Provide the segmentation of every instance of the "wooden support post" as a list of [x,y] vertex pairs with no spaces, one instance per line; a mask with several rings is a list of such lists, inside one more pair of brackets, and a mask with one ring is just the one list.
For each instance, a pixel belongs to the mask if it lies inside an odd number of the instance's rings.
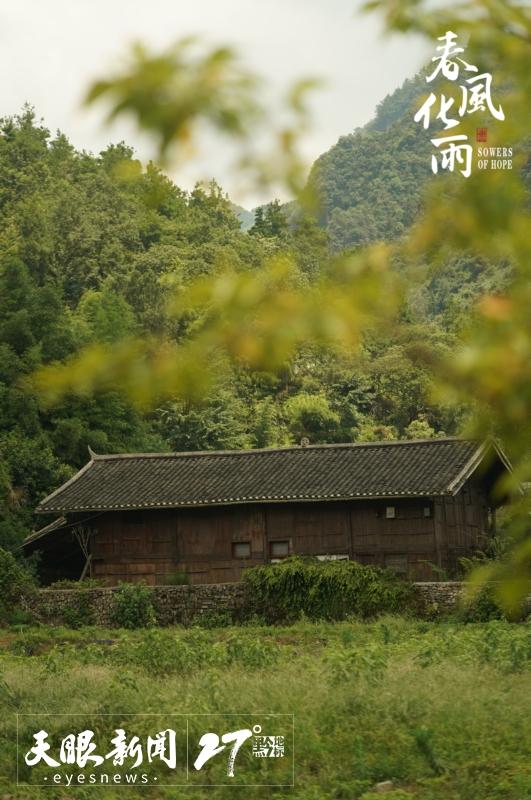
[[84,580],[88,571],[90,570],[91,566],[92,559],[92,555],[90,553],[89,555],[85,562],[81,575],[79,579],[80,582]]

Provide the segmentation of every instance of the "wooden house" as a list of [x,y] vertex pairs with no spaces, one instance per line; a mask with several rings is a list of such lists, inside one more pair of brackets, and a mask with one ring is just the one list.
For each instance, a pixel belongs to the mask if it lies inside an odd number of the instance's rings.
[[57,516],[53,522],[29,536],[24,543],[25,552],[41,551],[41,571],[46,581],[89,574],[111,585],[121,581],[144,581],[152,585],[172,582],[183,572],[190,583],[237,582],[243,568],[278,560],[292,554],[312,555],[322,559],[353,559],[365,564],[384,565],[418,580],[436,579],[441,570],[453,571],[460,556],[469,555],[482,548],[493,529],[496,500],[494,485],[509,465],[501,449],[494,443],[445,438],[426,440],[310,446],[256,450],[156,454],[98,455],[91,452],[91,459],[75,476],[39,503],[37,513]]

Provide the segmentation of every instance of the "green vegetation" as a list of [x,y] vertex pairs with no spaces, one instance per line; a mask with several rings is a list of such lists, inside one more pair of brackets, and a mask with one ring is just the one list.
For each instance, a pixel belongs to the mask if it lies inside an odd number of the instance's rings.
[[[359,161],[353,172],[347,159],[330,157],[332,179],[343,187],[339,194],[326,184],[327,171],[319,169],[305,189],[299,154],[299,137],[309,121],[304,94],[315,82],[302,81],[288,93],[287,106],[296,122],[278,131],[272,125],[273,153],[256,153],[254,133],[272,111],[248,89],[257,87],[230,48],[197,55],[186,40],[158,54],[134,47],[129,62],[116,75],[93,84],[88,96],[89,103],[105,94],[111,105],[111,118],[128,110],[140,128],[151,132],[160,158],[189,138],[199,119],[238,140],[242,156],[236,168],[253,173],[260,188],[277,184],[289,188],[295,200],[282,214],[278,202],[258,212],[254,229],[261,238],[282,238],[286,221],[300,223],[317,210],[319,198],[330,201],[320,221],[327,224],[327,213],[339,212],[339,233],[333,246],[351,251],[319,262],[319,281],[309,286],[297,280],[299,262],[292,252],[273,253],[256,276],[228,271],[195,282],[174,297],[173,313],[179,325],[193,309],[198,323],[192,337],[176,346],[163,339],[148,346],[141,338],[118,347],[92,348],[65,365],[39,371],[39,390],[51,403],[71,392],[81,394],[112,386],[111,376],[121,375],[120,387],[132,398],[147,405],[170,393],[205,395],[207,386],[219,372],[219,355],[257,370],[287,370],[307,345],[352,354],[396,327],[388,341],[400,340],[404,322],[415,322],[418,337],[407,355],[428,365],[435,378],[436,400],[447,404],[459,419],[465,406],[472,422],[468,429],[479,437],[491,432],[503,439],[515,468],[509,483],[498,487],[503,496],[531,478],[529,413],[531,340],[529,322],[530,266],[528,124],[531,22],[528,3],[473,0],[433,6],[428,0],[367,0],[363,10],[382,12],[387,30],[425,36],[432,46],[442,31],[457,31],[475,69],[496,67],[505,115],[504,124],[489,128],[489,145],[514,144],[512,169],[476,169],[469,178],[447,173],[428,183],[417,215],[415,168],[397,173],[393,162],[410,149],[407,136],[401,139],[400,115],[406,113],[405,128],[412,125],[408,114],[420,77],[404,85],[401,96],[383,100],[373,124],[347,144]],[[466,267],[458,293],[471,310],[466,324],[457,315],[453,341],[426,326],[416,313],[419,296],[434,270],[442,271],[456,259],[482,273],[486,260],[509,272],[507,280],[486,275],[487,295],[470,286]],[[473,573],[476,587],[497,576],[496,599],[514,614],[531,588],[530,495],[513,505],[509,526],[511,546],[504,561]],[[459,131],[473,143],[477,126],[492,121],[486,114],[464,114]],[[360,435],[394,436],[392,426],[371,426]],[[187,88],[202,85],[204,103],[188,103]],[[407,424],[407,430],[436,430],[424,416]],[[367,135],[379,154],[378,162],[365,169],[372,150],[363,151]],[[391,160],[382,149],[383,133],[390,138]],[[238,104],[227,117],[226,100],[238,96]],[[396,204],[392,192],[400,194],[402,201]]]
[[[115,621],[125,630],[86,628],[88,609],[82,602],[66,616],[71,629],[31,628],[16,603],[32,583],[12,555],[31,525],[35,502],[85,462],[88,443],[97,451],[119,451],[274,446],[309,437],[312,442],[430,436],[457,432],[472,417],[475,431],[501,434],[516,465],[515,479],[529,481],[530,318],[528,164],[516,146],[529,135],[529,13],[515,3],[469,0],[437,10],[424,1],[373,0],[367,4],[383,11],[389,28],[434,37],[451,28],[470,35],[467,57],[477,63],[486,55],[505,84],[506,124],[488,142],[515,145],[514,171],[483,171],[462,182],[439,178],[434,192],[426,180],[428,139],[410,120],[410,109],[423,81],[419,75],[381,103],[372,122],[342,140],[316,163],[309,183],[324,205],[315,218],[302,192],[286,209],[276,201],[258,211],[247,233],[240,225],[241,214],[214,184],[185,194],[151,164],[143,168],[125,144],[111,145],[98,156],[76,151],[63,135],[52,136],[30,110],[2,122],[0,141],[0,509],[0,604],[13,628],[2,632],[0,698],[4,722],[0,772],[3,791],[13,793],[16,742],[15,713],[80,712],[97,728],[96,715],[155,711],[207,713],[261,709],[296,715],[296,797],[374,800],[377,781],[392,780],[391,800],[522,800],[530,795],[530,625],[449,621],[440,623],[384,617],[376,621],[298,622],[288,627],[230,626],[226,614],[206,614],[193,629],[131,630],[154,622],[149,588],[126,585],[119,590]],[[250,80],[228,48],[197,56],[184,41],[159,57],[137,48],[130,71],[95,84],[90,97],[108,96],[116,114],[126,107],[166,154],[205,120],[225,134],[238,136],[244,163],[258,112]],[[344,616],[337,589],[351,597],[360,616],[401,606],[403,587],[378,572],[349,566],[307,570],[292,562],[253,573],[258,615],[289,604],[311,617]],[[515,514],[512,547],[504,547],[496,590],[509,609],[528,592],[531,558],[528,507]],[[282,151],[264,162],[278,166],[281,185],[302,189],[292,128],[282,130]],[[463,619],[487,619],[498,614],[486,589]],[[303,119],[302,89],[292,92],[291,106]],[[46,366],[55,367],[37,387],[32,376]],[[48,787],[42,796],[68,797],[69,791]],[[219,798],[225,790],[213,787],[195,796]],[[36,789],[16,789],[17,796],[40,797]],[[175,797],[175,790],[159,788],[152,796]],[[76,797],[93,797],[92,787],[80,787]],[[269,179],[260,163],[252,162],[259,179]],[[271,790],[257,789],[255,797],[270,797]]]
[[24,596],[29,594],[35,590],[35,584],[34,580],[26,568],[20,564],[10,552],[0,548],[0,622],[4,622],[10,618]]
[[117,626],[130,629],[152,627],[155,623],[155,614],[152,602],[152,590],[147,586],[141,583],[120,583],[114,595],[113,621]]
[[[86,347],[118,346],[123,337],[141,336],[146,342],[159,335],[175,345],[191,341],[202,315],[192,308],[176,320],[167,302],[169,289],[179,294],[197,278],[215,278],[227,267],[252,281],[266,271],[269,259],[285,256],[292,260],[290,284],[310,288],[319,284],[328,256],[327,234],[307,217],[293,210],[289,214],[276,202],[260,210],[249,233],[241,230],[230,203],[217,186],[199,187],[189,195],[176,187],[152,164],[144,170],[126,145],[111,145],[98,156],[76,152],[63,135],[52,136],[27,108],[18,118],[3,120],[0,142],[1,222],[0,292],[5,300],[0,311],[0,544],[14,550],[34,523],[31,512],[39,500],[86,462],[89,443],[96,452],[214,449],[276,446],[299,442],[303,436],[316,443],[457,433],[466,411],[439,407],[430,395],[432,381],[430,360],[418,361],[421,352],[440,359],[455,346],[456,337],[477,295],[503,287],[507,279],[507,269],[461,256],[428,278],[404,306],[400,323],[390,332],[367,333],[356,357],[308,341],[280,371],[252,371],[242,362],[216,357],[216,381],[206,395],[193,401],[165,389],[166,400],[148,411],[137,408],[113,370],[113,386],[95,394],[67,395],[52,407],[45,408],[29,379],[38,366],[59,363]],[[354,175],[368,156],[351,152],[349,168]],[[404,152],[404,160],[418,158],[413,148]],[[389,208],[388,220],[398,218]],[[141,394],[145,385],[135,382]]]
[[[1,246],[0,270],[0,544],[15,549],[32,526],[32,511],[39,499],[63,481],[86,461],[88,444],[100,452],[239,447],[275,442],[275,410],[269,411],[268,398],[285,392],[285,385],[270,376],[254,379],[227,366],[222,387],[198,409],[176,401],[150,414],[140,413],[118,388],[90,397],[68,397],[52,409],[44,409],[29,379],[38,366],[60,362],[86,346],[112,343],[136,333],[148,339],[162,332],[179,342],[194,325],[194,316],[177,326],[166,310],[167,288],[183,285],[200,275],[214,274],[226,263],[237,271],[256,270],[263,261],[266,247],[258,237],[243,233],[228,201],[215,184],[187,194],[178,189],[153,164],[144,169],[125,145],[112,145],[98,156],[76,151],[63,135],[52,136],[27,108],[18,118],[2,120],[0,142],[0,236]],[[252,422],[258,409],[256,432]]]
[[[487,622],[494,619],[507,619],[502,610],[495,602],[492,585],[488,584],[479,592],[470,596],[464,595],[452,611],[441,608],[418,592],[410,581],[390,570],[341,559],[324,561],[311,557],[292,556],[279,562],[250,568],[243,572],[244,602],[228,609],[210,609],[192,613],[193,625],[206,628],[222,627],[238,623],[244,625],[254,622],[282,625],[305,619],[334,621],[348,619],[374,619],[384,614],[398,614],[417,619],[452,619],[458,622]],[[1,623],[12,625],[43,621],[72,628],[95,624],[101,604],[108,607],[110,626],[132,630],[167,624],[166,603],[180,603],[182,599],[164,591],[160,594],[144,583],[122,583],[112,590],[92,578],[81,581],[58,581],[35,597],[30,597],[35,591],[34,582],[10,553],[4,551],[1,564],[4,576],[0,586],[1,596],[6,598],[2,605]],[[167,575],[162,585],[168,587],[186,586],[188,582],[186,572]],[[520,615],[511,614],[512,621],[531,620],[529,602],[523,605]]]
[[86,577],[82,580],[62,579],[55,581],[49,585],[49,589],[70,590],[89,589],[98,588],[104,586],[105,584],[103,580],[96,578]]
[[[143,168],[124,144],[110,146],[98,156],[76,151],[62,134],[52,137],[27,108],[18,118],[3,120],[0,141],[0,293],[7,299],[0,310],[0,544],[14,550],[30,526],[35,501],[84,463],[87,443],[101,451],[251,447],[296,443],[303,435],[316,442],[431,436],[462,431],[500,436],[515,466],[513,483],[529,481],[529,291],[529,167],[522,144],[528,135],[530,16],[524,6],[476,0],[434,11],[425,1],[370,0],[366,8],[383,12],[390,30],[414,30],[433,41],[443,28],[470,35],[467,50],[470,60],[482,64],[485,57],[497,68],[507,120],[489,132],[489,144],[514,142],[514,170],[477,170],[468,180],[442,175],[428,182],[427,138],[411,119],[411,106],[423,89],[422,73],[380,103],[373,122],[343,139],[317,162],[305,191],[296,141],[308,122],[305,95],[311,80],[293,86],[286,102],[289,120],[279,132],[269,125],[276,150],[261,158],[253,149],[254,134],[271,114],[256,95],[256,83],[229,47],[210,50],[197,41],[183,40],[159,54],[136,47],[121,71],[92,85],[87,102],[108,99],[113,117],[128,109],[142,130],[149,131],[161,157],[188,140],[202,121],[239,142],[239,169],[253,174],[260,186],[289,186],[295,201],[284,208],[277,200],[258,209],[250,231],[243,231],[234,208],[216,184],[182,193],[152,163]],[[498,572],[500,601],[515,610],[530,589],[529,497],[511,515],[512,546]],[[466,116],[461,127],[471,138],[481,116]],[[475,575],[488,580],[490,568]]]
[[[287,627],[262,627],[156,630],[144,632],[31,628],[3,632],[0,659],[3,676],[0,703],[5,722],[1,760],[2,791],[13,793],[6,781],[13,779],[15,756],[15,712],[36,714],[56,709],[66,713],[83,713],[83,722],[94,730],[101,730],[95,714],[107,712],[118,727],[122,713],[223,713],[253,710],[295,714],[295,786],[289,796],[314,800],[326,797],[348,800],[374,800],[370,790],[380,781],[391,780],[395,790],[387,796],[399,800],[522,800],[530,794],[531,634],[528,626],[494,621],[486,624],[426,623],[385,616],[376,622],[300,623]],[[64,788],[19,789],[17,796],[61,798],[73,794]],[[226,788],[193,789],[195,797],[206,798],[226,797]],[[140,789],[158,797],[175,797],[175,788]],[[255,797],[281,796],[282,790],[252,789]],[[105,797],[119,797],[122,788],[99,788]],[[93,787],[77,787],[76,797],[93,797]],[[20,716],[21,733],[33,722]],[[62,730],[59,722],[50,721],[50,733]],[[242,761],[240,774],[245,782],[246,762]]]
[[290,557],[279,563],[254,567],[244,572],[243,580],[252,599],[252,606],[256,613],[262,613],[268,621],[298,619],[302,614],[310,619],[342,619],[351,614],[362,619],[385,613],[395,613],[414,608],[412,586],[389,571],[370,566],[365,566],[353,561],[320,561],[313,558]]
[[421,73],[413,80],[409,80],[379,105],[374,119],[363,128],[340,138],[336,145],[320,157],[313,166],[309,181],[319,196],[319,221],[328,230],[333,248],[337,250],[381,240],[393,239],[405,233],[411,226],[421,210],[423,190],[430,179],[430,172],[426,168],[431,150],[429,138],[423,128],[413,121],[414,105],[425,92],[425,74]]

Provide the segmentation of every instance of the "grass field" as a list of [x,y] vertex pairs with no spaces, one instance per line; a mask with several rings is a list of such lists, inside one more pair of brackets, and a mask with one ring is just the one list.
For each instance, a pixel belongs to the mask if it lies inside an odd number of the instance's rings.
[[[251,797],[337,798],[451,800],[524,800],[531,797],[531,627],[500,622],[469,624],[421,622],[391,617],[372,622],[300,623],[287,627],[200,628],[139,631],[49,628],[8,629],[0,632],[2,729],[0,794],[15,798],[174,797],[206,798]],[[253,712],[295,714],[294,788],[208,786],[123,788],[119,786],[40,787],[16,786],[16,714],[31,714],[19,718],[21,742],[30,738],[43,714],[82,714],[82,724],[100,732],[101,720],[118,728],[130,714],[232,714]],[[242,748],[236,771],[238,783],[249,783],[287,765],[293,753],[286,752],[286,761],[254,758]],[[217,783],[222,764],[226,782],[224,757],[216,756],[200,774],[203,782]],[[48,733],[64,735],[69,726],[63,717],[51,719]],[[391,780],[394,787],[385,795],[371,792],[376,783]],[[33,780],[28,770],[21,769],[20,780]],[[286,722],[271,721],[272,729]]]

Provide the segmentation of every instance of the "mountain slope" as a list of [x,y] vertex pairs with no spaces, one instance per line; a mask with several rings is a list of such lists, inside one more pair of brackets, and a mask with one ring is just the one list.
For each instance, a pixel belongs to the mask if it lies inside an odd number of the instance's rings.
[[413,121],[413,114],[419,98],[425,91],[424,73],[420,73],[415,78],[407,81],[379,104],[374,119],[363,128],[343,137],[314,163],[310,176],[310,182],[316,190],[321,202],[319,222],[329,233],[332,247],[337,250],[381,239],[391,239],[402,234],[413,222],[420,208],[422,191],[431,174],[429,156],[432,147],[424,129]]

